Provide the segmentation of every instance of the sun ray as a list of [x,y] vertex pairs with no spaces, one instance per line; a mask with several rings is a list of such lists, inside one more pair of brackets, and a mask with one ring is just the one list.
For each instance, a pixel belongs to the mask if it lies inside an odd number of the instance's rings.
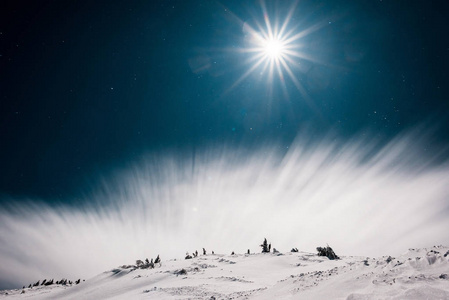
[[295,57],[312,62],[320,64],[323,64],[324,62],[313,56],[312,55],[300,52],[286,50],[285,52],[288,54],[283,57],[288,58],[286,57],[290,58],[292,61],[292,57]]
[[298,0],[294,2],[289,10],[288,14],[285,19],[281,28],[278,33],[279,38],[281,38],[282,39],[284,32],[286,29],[292,17],[298,3]]
[[282,58],[276,62],[277,66],[278,73],[280,80],[283,93],[285,98],[288,99],[289,99],[288,91],[287,88],[286,83],[284,77],[284,73],[283,75],[281,64]]
[[320,119],[324,119],[321,112],[319,110],[310,97],[304,87],[299,81],[293,73],[287,63],[282,59],[280,60],[282,64],[290,78],[309,106],[320,118]]
[[269,38],[269,34],[259,22],[256,22],[256,25],[259,31],[253,30],[254,37],[258,39],[259,41],[259,43],[263,43],[265,40]]
[[285,43],[288,44],[297,40],[305,37],[318,30],[322,28],[325,24],[326,23],[322,22],[314,25],[304,30],[285,40]]
[[264,20],[267,28],[268,38],[273,38],[273,33],[270,21],[266,7],[265,2],[262,0],[261,1],[261,5],[264,17]]
[[237,80],[225,93],[226,94],[232,90],[237,86],[252,73],[253,73],[254,70],[259,67],[259,65],[263,63],[265,60],[264,56],[263,58],[262,56],[254,65]]

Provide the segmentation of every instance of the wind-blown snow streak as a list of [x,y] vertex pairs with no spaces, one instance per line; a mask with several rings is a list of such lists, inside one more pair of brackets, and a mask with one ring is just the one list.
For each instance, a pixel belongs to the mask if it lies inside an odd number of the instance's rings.
[[51,207],[35,202],[0,210],[0,287],[16,287],[45,278],[85,278],[122,264],[133,263],[136,259],[153,258],[159,253],[162,259],[183,258],[186,251],[200,251],[202,247],[222,253],[256,251],[265,236],[278,250],[287,251],[294,247],[307,251],[314,251],[315,247],[329,243],[339,255],[394,255],[407,248],[449,243],[449,166],[425,151],[423,136],[415,132],[401,136],[382,146],[372,140],[362,139],[341,143],[327,138],[318,142],[300,138],[286,151],[274,146],[263,147],[255,152],[222,148],[206,151],[189,158],[180,158],[173,155],[151,156],[109,180],[85,198],[90,204],[77,208],[60,206]]

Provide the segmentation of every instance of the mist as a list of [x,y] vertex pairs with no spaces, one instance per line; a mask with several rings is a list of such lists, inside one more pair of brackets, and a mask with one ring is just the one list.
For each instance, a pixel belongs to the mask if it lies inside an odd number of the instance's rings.
[[314,252],[317,246],[331,245],[338,255],[352,255],[369,256],[396,255],[412,247],[423,247],[449,243],[449,168],[446,149],[429,148],[425,132],[413,131],[398,136],[387,142],[365,137],[342,141],[330,136],[317,140],[302,135],[289,147],[279,145],[261,145],[257,151],[240,148],[214,146],[202,149],[194,154],[148,154],[128,167],[109,174],[101,174],[101,180],[85,194],[84,204],[75,207],[63,204],[50,206],[36,199],[9,199],[10,206],[0,208],[0,288],[16,288],[46,278],[85,279],[123,264],[132,264],[137,259],[154,258],[159,254],[163,261],[169,259],[184,259],[186,251],[191,253],[204,247],[209,252],[229,254],[233,251],[237,253],[260,252],[259,246],[266,237],[275,249],[285,252],[296,246],[299,250]]

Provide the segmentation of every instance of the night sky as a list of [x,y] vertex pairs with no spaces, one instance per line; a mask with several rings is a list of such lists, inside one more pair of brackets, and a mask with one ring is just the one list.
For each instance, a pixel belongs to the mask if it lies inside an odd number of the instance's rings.
[[[449,28],[448,24],[449,6],[445,1],[395,1],[391,0],[323,1],[299,1],[287,26],[296,32],[309,32],[295,42],[301,43],[302,58],[293,58],[297,65],[290,68],[303,90],[299,89],[284,70],[284,88],[277,73],[270,79],[257,68],[242,80],[238,81],[253,65],[250,61],[252,54],[245,51],[247,34],[244,24],[257,28],[254,23],[264,24],[260,1],[211,1],[207,0],[177,1],[19,1],[1,1],[0,19],[0,195],[5,199],[39,198],[49,202],[76,199],[99,175],[127,165],[146,153],[191,152],[206,146],[222,144],[253,148],[273,140],[286,147],[302,132],[306,131],[315,137],[332,131],[344,139],[368,133],[388,139],[410,128],[423,125],[434,128],[433,141],[444,146],[449,142]],[[282,24],[293,3],[288,1],[265,1],[268,15]]]

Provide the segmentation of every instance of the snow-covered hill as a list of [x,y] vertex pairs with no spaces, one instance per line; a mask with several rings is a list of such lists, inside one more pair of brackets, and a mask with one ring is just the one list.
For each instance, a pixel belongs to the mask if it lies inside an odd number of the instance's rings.
[[449,247],[438,246],[426,249],[412,249],[397,258],[385,257],[376,258],[354,257],[343,257],[339,260],[333,260],[310,253],[301,252],[293,253],[240,254],[234,255],[209,254],[186,260],[174,260],[162,261],[162,265],[152,269],[140,269],[121,267],[100,274],[77,285],[67,286],[55,285],[4,291],[0,291],[0,298],[5,299],[190,299],[384,299],[449,299]]

